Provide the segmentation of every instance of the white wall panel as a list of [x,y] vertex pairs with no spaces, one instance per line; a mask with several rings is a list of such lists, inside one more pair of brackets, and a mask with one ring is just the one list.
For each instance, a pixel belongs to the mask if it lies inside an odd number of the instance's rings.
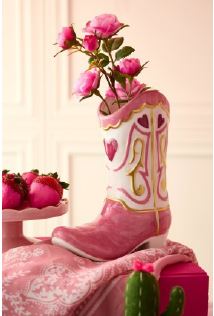
[[19,108],[23,97],[22,92],[23,83],[23,78],[21,68],[22,63],[21,48],[20,43],[22,40],[22,34],[23,30],[21,20],[22,19],[20,3],[18,0],[9,0],[3,6],[3,16],[7,16],[10,11],[11,19],[3,19],[3,28],[5,31],[11,29],[11,21],[13,21],[13,25],[14,31],[13,36],[13,40],[6,40],[3,46],[4,69],[3,74],[3,84],[4,102],[5,106],[14,106]]
[[[106,177],[103,155],[97,154],[90,154],[86,153],[84,154],[75,154],[70,156],[70,164],[71,168],[70,172],[71,178],[74,181],[71,185],[71,192],[70,196],[71,204],[71,214],[72,224],[79,225],[83,223],[83,218],[85,223],[89,222],[95,219],[102,210],[103,202],[105,197]],[[78,198],[81,191],[82,199]]]
[[[185,244],[194,250],[200,265],[212,275],[212,216],[211,212],[212,196],[212,160],[210,156],[175,155],[175,156],[168,156],[168,174],[167,178],[168,182],[168,190],[172,215],[172,224],[168,238]],[[210,286],[212,289],[212,285],[210,281]]]

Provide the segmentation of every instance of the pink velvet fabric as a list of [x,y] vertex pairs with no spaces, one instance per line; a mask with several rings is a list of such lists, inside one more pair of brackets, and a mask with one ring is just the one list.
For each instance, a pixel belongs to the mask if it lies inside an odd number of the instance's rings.
[[[89,315],[84,313],[84,309],[89,301],[93,299],[94,295],[116,277],[130,272],[132,267],[133,261],[137,259],[147,262],[155,262],[159,259],[168,255],[179,254],[185,255],[193,262],[197,262],[194,253],[188,248],[180,244],[168,241],[167,247],[159,249],[149,249],[140,251],[120,258],[115,260],[102,263],[94,262],[88,259],[77,256],[63,248],[49,244],[49,240],[36,245],[25,246],[12,249],[3,254],[3,316],[9,316],[52,315],[50,316]],[[118,314],[108,314],[108,316],[114,316]]]

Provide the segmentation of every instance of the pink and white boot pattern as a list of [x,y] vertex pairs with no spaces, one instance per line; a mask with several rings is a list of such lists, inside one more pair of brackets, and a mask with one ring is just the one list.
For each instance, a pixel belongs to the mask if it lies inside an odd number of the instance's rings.
[[61,227],[56,228],[53,232],[52,242],[68,249],[79,255],[98,261],[109,260],[125,255],[135,250],[144,244],[151,247],[158,247],[163,245],[171,222],[171,218],[166,185],[166,159],[169,113],[169,104],[165,97],[157,91],[146,91],[112,114],[105,117],[99,110],[98,114],[103,133],[106,156],[106,166],[108,170],[109,180],[107,191],[107,197],[101,215],[92,223],[73,228]]

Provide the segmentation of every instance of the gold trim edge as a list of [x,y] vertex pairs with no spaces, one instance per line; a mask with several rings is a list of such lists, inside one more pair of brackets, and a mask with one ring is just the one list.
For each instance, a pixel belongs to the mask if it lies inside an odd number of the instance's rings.
[[164,106],[162,102],[161,102],[154,105],[146,104],[148,103],[143,103],[139,108],[132,110],[129,114],[127,119],[121,119],[114,125],[109,124],[105,127],[102,128],[105,130],[109,130],[110,128],[114,128],[114,129],[118,128],[121,124],[130,120],[135,113],[139,113],[143,108],[152,108],[152,109],[159,106],[165,111],[168,117],[169,117],[169,112]]
[[133,208],[131,208],[122,200],[121,199],[107,198],[107,200],[108,200],[120,203],[123,206],[129,211],[133,211],[139,213],[143,213],[156,212],[160,212],[170,210],[170,208],[169,203],[167,206],[160,208],[147,209],[141,210],[137,210]]

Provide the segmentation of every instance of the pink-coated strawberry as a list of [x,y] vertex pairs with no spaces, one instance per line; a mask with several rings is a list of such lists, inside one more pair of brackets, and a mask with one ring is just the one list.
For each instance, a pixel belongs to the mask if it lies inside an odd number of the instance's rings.
[[28,190],[26,182],[22,178],[19,174],[9,174],[7,170],[2,171],[2,209],[19,209],[26,198],[27,196]]
[[50,174],[46,175],[42,175],[35,178],[30,187],[29,196],[30,206],[38,208],[42,208],[48,206],[56,206],[60,201],[63,195],[63,189],[67,189],[69,185],[66,183],[62,182],[61,183],[57,173],[52,174],[51,172]]
[[34,169],[28,172],[24,172],[22,175],[22,177],[26,182],[29,187],[30,186],[34,179],[39,176],[39,171],[38,169]]

